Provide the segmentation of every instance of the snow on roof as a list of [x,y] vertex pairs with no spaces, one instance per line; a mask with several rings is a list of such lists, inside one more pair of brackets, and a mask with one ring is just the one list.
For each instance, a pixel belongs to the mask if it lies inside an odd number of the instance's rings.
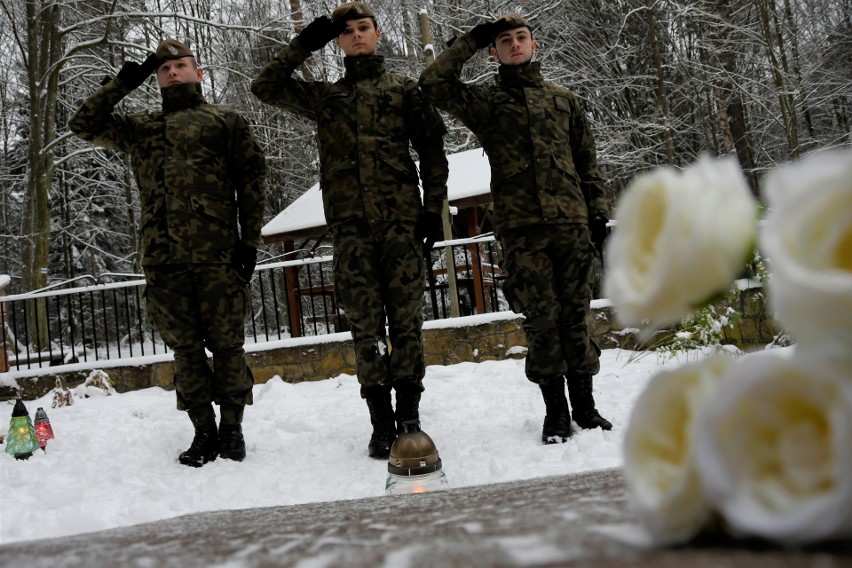
[[8,275],[0,275],[0,290],[7,286],[11,281],[11,277]]
[[[490,194],[490,167],[487,157],[481,147],[447,156],[449,166],[448,197],[451,204],[467,199]],[[277,237],[274,241],[286,234],[317,232],[326,225],[319,183],[316,183],[263,227],[262,234],[263,238]]]

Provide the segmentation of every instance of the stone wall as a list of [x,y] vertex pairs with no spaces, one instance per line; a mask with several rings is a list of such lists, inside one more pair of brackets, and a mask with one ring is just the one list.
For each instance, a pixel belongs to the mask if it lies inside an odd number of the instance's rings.
[[[523,317],[509,312],[427,322],[423,331],[427,365],[441,365],[525,357],[526,344],[522,328]],[[323,336],[300,338],[247,346],[247,358],[256,383],[264,383],[276,375],[288,382],[296,382],[322,380],[344,374],[355,374],[355,357],[349,332]],[[770,343],[778,332],[776,324],[768,319],[759,290],[746,290],[735,307],[743,316],[743,320],[733,328],[725,330],[725,341],[747,350]],[[641,342],[636,330],[623,328],[615,322],[612,309],[606,301],[596,300],[588,324],[593,339],[603,349],[621,348],[632,350],[641,350],[665,341],[665,336],[673,334],[672,330],[657,332],[650,341]],[[173,365],[168,356],[162,356],[160,361],[150,361],[146,365],[118,366],[105,363],[100,367],[106,371],[117,391],[123,392],[156,386],[172,389]],[[17,379],[17,387],[0,384],[0,401],[20,397],[29,400],[43,396],[53,389],[59,377],[69,388],[81,384],[90,373],[91,365],[86,369],[57,372],[46,369],[43,375]]]
[[770,307],[766,303],[766,298],[762,288],[752,288],[744,291],[733,303],[720,302],[719,306],[724,308],[730,306],[733,310],[742,315],[742,321],[730,327],[725,329],[725,341],[746,350],[752,350],[760,346],[764,346],[774,341],[783,331],[777,321],[771,317]]

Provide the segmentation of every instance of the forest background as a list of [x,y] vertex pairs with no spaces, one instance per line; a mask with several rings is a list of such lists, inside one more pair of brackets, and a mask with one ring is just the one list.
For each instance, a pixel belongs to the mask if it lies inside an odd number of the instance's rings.
[[[380,50],[390,69],[417,78],[433,52],[437,55],[449,39],[480,22],[511,11],[520,11],[532,21],[545,77],[574,91],[584,104],[597,144],[599,161],[613,201],[634,174],[661,164],[686,165],[702,153],[736,155],[756,196],[763,171],[816,149],[852,144],[852,0],[530,0],[519,2],[466,0],[371,0],[383,34]],[[208,101],[233,107],[250,120],[265,150],[269,167],[266,221],[282,210],[317,180],[318,160],[312,124],[263,104],[250,94],[249,84],[266,62],[313,18],[330,13],[339,1],[291,0],[0,0],[0,274],[12,275],[11,293],[27,291],[84,274],[139,272],[138,195],[127,156],[96,148],[68,132],[66,119],[106,76],[113,76],[127,59],[141,62],[162,38],[175,37],[191,44],[205,73],[203,88]],[[307,79],[337,80],[342,70],[342,52],[331,46],[313,55],[301,71]],[[120,111],[158,110],[161,98],[153,78],[121,102]],[[449,154],[478,146],[475,138],[462,125],[447,118],[450,132],[445,142]],[[482,51],[465,68],[465,81],[489,82],[496,66]],[[422,13],[428,14],[431,42],[424,45]],[[261,252],[261,262],[278,254],[269,245]]]

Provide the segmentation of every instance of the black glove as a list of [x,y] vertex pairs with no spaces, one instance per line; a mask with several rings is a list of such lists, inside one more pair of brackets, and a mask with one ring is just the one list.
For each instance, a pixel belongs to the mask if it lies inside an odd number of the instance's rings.
[[328,42],[339,36],[345,28],[346,24],[345,21],[336,23],[326,16],[322,16],[315,19],[302,30],[298,37],[303,47],[310,51],[316,51],[323,48]]
[[415,229],[415,237],[418,241],[423,242],[424,254],[428,254],[430,252],[441,233],[443,226],[442,216],[436,213],[428,211],[423,211],[419,217]]
[[494,22],[485,22],[478,25],[471,29],[469,33],[474,40],[478,49],[487,47],[493,43],[494,38],[497,26]]
[[235,254],[235,262],[240,276],[245,282],[249,282],[253,275],[257,260],[257,249],[241,242],[237,244]]
[[607,226],[608,218],[602,214],[597,214],[589,221],[589,226],[592,242],[599,255],[603,256],[604,244],[610,230]]
[[150,75],[154,73],[159,65],[160,61],[154,53],[150,53],[142,64],[130,61],[124,63],[117,76],[123,85],[132,90],[138,88]]

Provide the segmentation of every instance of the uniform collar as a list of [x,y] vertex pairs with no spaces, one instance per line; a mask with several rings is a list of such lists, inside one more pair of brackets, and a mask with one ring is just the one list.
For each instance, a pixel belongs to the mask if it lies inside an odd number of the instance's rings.
[[518,65],[500,65],[498,69],[498,84],[506,86],[517,86],[521,87],[530,86],[540,86],[544,80],[541,74],[539,62],[530,62]]
[[200,83],[184,83],[165,88],[161,88],[162,102],[162,110],[167,113],[197,106],[206,102],[203,96]]
[[365,56],[344,57],[345,74],[344,80],[352,82],[356,82],[365,79],[374,78],[379,76],[385,72],[384,57],[380,55],[369,55]]

